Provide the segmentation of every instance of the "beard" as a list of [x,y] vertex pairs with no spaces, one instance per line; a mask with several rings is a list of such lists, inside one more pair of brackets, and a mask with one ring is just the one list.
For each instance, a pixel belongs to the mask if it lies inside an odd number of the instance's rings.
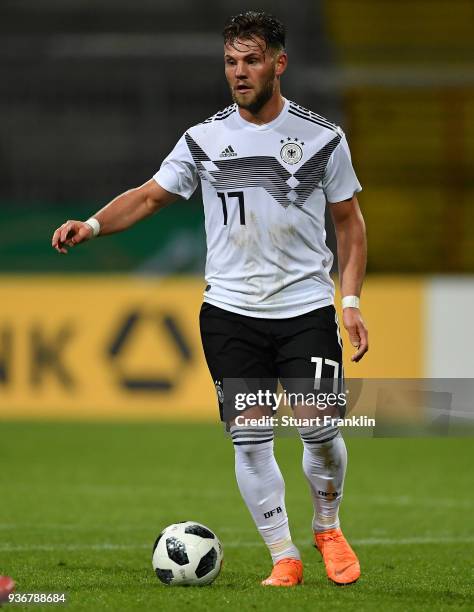
[[273,73],[263,84],[259,91],[253,91],[253,96],[248,96],[240,95],[238,91],[236,91],[231,88],[231,94],[234,102],[240,107],[254,114],[259,112],[272,96],[274,91],[274,82],[275,76]]

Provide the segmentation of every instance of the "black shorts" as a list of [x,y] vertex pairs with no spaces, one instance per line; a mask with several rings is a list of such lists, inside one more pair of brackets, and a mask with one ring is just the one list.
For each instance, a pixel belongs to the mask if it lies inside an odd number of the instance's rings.
[[268,389],[275,393],[279,379],[283,389],[292,392],[304,388],[321,389],[321,384],[330,385],[329,392],[341,388],[343,376],[342,353],[342,343],[335,309],[332,305],[320,308],[299,316],[286,319],[274,319],[249,317],[221,309],[205,302],[200,310],[200,324],[202,343],[207,363],[217,391],[221,420],[229,421],[224,416],[223,398],[227,396],[223,387],[226,379],[241,379],[246,381],[247,390]]

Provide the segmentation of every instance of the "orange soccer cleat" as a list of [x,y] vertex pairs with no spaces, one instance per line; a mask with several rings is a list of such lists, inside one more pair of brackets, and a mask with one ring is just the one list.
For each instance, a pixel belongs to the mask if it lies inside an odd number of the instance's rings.
[[266,579],[262,581],[262,585],[266,586],[289,587],[296,586],[303,582],[303,565],[300,560],[293,558],[284,558],[277,562],[274,566],[270,576]]
[[360,567],[358,559],[342,532],[340,528],[328,530],[314,534],[314,540],[315,546],[320,552],[323,558],[325,564],[328,577],[335,583],[339,585],[347,585],[356,582],[360,575]]

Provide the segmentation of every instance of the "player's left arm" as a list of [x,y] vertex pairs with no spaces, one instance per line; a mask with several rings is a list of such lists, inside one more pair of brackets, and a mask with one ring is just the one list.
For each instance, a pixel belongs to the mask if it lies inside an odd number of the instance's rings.
[[[331,204],[330,209],[336,232],[340,287],[342,297],[351,295],[360,296],[363,281],[365,274],[367,255],[367,248],[365,224],[356,195],[347,200]],[[359,309],[350,307],[343,309],[343,323],[349,335],[351,343],[357,350],[350,361],[358,362],[368,350],[368,332]]]

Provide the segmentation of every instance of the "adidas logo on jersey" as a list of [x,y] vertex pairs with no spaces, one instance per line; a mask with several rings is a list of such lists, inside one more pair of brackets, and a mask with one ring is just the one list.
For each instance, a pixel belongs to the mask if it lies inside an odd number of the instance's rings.
[[220,153],[219,157],[224,157],[228,158],[229,157],[233,157],[237,156],[237,154],[234,150],[231,145],[229,145]]

